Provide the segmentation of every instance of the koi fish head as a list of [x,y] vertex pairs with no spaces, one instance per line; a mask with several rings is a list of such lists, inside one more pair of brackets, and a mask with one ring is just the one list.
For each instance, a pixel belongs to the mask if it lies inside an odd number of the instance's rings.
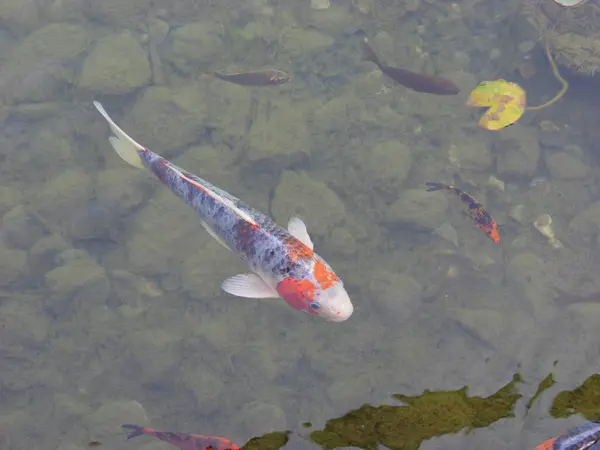
[[277,284],[277,292],[289,305],[298,310],[320,316],[329,321],[340,322],[347,320],[353,314],[353,305],[342,282],[328,265],[319,257],[315,257],[310,269],[302,279],[291,276],[285,278]]

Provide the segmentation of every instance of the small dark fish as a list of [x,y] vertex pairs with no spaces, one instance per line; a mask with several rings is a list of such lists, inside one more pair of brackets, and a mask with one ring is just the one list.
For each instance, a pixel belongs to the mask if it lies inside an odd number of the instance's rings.
[[213,72],[212,74],[216,77],[222,80],[241,85],[250,86],[259,86],[278,85],[290,81],[291,77],[287,73],[280,70],[271,69],[239,73],[224,74],[226,73]]
[[87,444],[89,448],[90,447],[94,447],[101,446],[102,444],[101,442],[97,441],[92,441]]
[[240,450],[240,447],[231,441],[225,438],[213,436],[209,436],[162,431],[130,424],[124,424],[122,428],[133,430],[127,437],[129,439],[143,435],[147,435],[152,436],[162,441],[167,442],[184,450]]
[[558,295],[558,296],[555,300],[556,303],[562,306],[566,306],[570,304],[577,303],[600,302],[600,292],[594,292],[586,295],[584,294],[581,295],[570,293],[554,286],[553,289]]
[[468,207],[471,218],[478,228],[485,232],[488,237],[496,244],[500,244],[500,236],[498,230],[497,224],[491,216],[480,203],[476,201],[472,195],[452,185],[448,185],[437,182],[426,182],[427,187],[428,185],[427,192],[442,190],[446,190],[450,191],[459,197]]
[[417,73],[405,69],[388,66],[382,63],[371,46],[370,46],[365,39],[362,43],[363,55],[362,59],[376,64],[383,73],[394,80],[398,83],[406,87],[418,92],[440,95],[455,95],[459,93],[460,89],[455,83],[448,79],[441,77]]
[[537,446],[536,445],[536,450],[584,450],[594,448],[600,443],[600,423],[590,421],[578,426],[570,429],[566,432],[545,441]]

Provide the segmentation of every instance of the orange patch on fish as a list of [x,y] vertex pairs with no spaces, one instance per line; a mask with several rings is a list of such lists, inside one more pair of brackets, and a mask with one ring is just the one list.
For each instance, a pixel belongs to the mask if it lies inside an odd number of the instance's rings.
[[499,244],[500,242],[500,237],[496,223],[487,212],[480,206],[477,208],[471,210],[472,218],[474,222],[494,243]]
[[500,242],[500,236],[497,227],[498,226],[494,223],[492,227],[487,229],[483,229],[483,230],[494,243],[499,244]]
[[452,185],[448,185],[437,182],[427,182],[426,185],[428,186],[427,191],[430,192],[436,191],[444,189],[453,193],[459,197],[463,203],[467,205],[469,209],[469,213],[473,221],[479,229],[485,232],[488,237],[496,244],[500,244],[500,236],[498,230],[497,224],[491,216],[480,203],[476,201],[472,195]]
[[260,228],[258,224],[249,222],[240,222],[240,224],[238,228],[238,233],[243,234],[245,234],[251,231],[258,231]]
[[561,436],[559,435],[547,440],[536,446],[535,450],[552,450],[554,446],[554,442]]
[[317,260],[314,267],[313,274],[316,280],[319,284],[322,289],[326,289],[333,286],[335,282],[340,282],[339,278],[331,271],[327,267],[321,260]]
[[302,280],[291,277],[283,280],[277,285],[277,291],[279,294],[289,305],[298,310],[306,310],[306,302],[314,299],[316,288],[313,283],[307,280]]
[[311,258],[315,255],[312,250],[301,242],[297,240],[290,240],[286,242],[288,249],[288,253],[292,261],[297,261],[301,259],[307,259]]

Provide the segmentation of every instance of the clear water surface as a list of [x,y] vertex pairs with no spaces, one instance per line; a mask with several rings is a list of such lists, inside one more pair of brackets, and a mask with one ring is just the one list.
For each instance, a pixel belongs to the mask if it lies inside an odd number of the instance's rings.
[[[571,89],[558,103],[524,115],[514,126],[494,133],[476,126],[482,111],[464,106],[468,95],[480,81],[503,78],[521,84],[531,105],[543,103],[560,89],[545,58],[540,30],[531,24],[531,9],[552,1],[433,0],[333,0],[328,9],[312,9],[310,0],[3,0],[0,9],[1,180],[0,187],[0,449],[5,450],[77,450],[96,440],[110,450],[175,448],[146,436],[127,441],[120,424],[131,423],[167,430],[228,437],[241,445],[258,436],[247,448],[527,449],[599,413],[600,286],[597,280],[600,210],[598,182],[598,79],[557,62]],[[122,127],[142,144],[235,195],[284,225],[294,213],[304,218],[317,250],[344,280],[356,308],[349,321],[335,325],[293,310],[281,301],[234,298],[219,290],[222,279],[247,270],[243,262],[209,238],[192,211],[149,174],[129,167],[109,148],[107,125],[91,104],[100,100]],[[366,36],[386,64],[448,77],[462,88],[457,97],[415,93],[382,76],[375,65],[360,60],[360,40]],[[502,242],[497,246],[469,220],[466,205],[448,192],[425,193],[425,181],[452,183],[472,193],[499,223]],[[233,72],[275,67],[293,75],[290,84],[260,88],[234,85],[212,77],[210,71]],[[542,214],[549,214],[556,241],[551,242],[533,225]]]

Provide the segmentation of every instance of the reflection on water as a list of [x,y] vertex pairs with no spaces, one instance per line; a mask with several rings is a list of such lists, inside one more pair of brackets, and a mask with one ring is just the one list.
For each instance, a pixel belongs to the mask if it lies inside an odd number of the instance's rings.
[[[545,440],[598,415],[599,331],[598,278],[600,205],[598,182],[598,108],[595,46],[598,0],[588,0],[583,11],[556,10],[553,0],[493,0],[421,1],[332,0],[329,9],[312,9],[310,0],[4,0],[0,5],[0,175],[0,450],[77,450],[96,440],[105,448],[165,448],[166,443],[126,440],[120,426],[129,422],[169,430],[226,437],[254,449],[365,448],[533,448]],[[349,321],[334,325],[294,311],[281,301],[232,298],[221,291],[221,281],[248,268],[205,233],[196,215],[148,173],[127,167],[108,146],[106,125],[91,103],[100,100],[133,137],[176,164],[203,177],[283,224],[295,213],[304,219],[316,249],[343,279],[356,310]],[[524,114],[514,126],[494,133],[477,128],[480,112],[465,107],[468,94],[481,81],[503,78],[521,84],[533,106],[551,98],[558,88],[540,43],[540,34],[552,31],[551,47],[570,88],[558,104]],[[360,44],[365,34],[383,61],[392,66],[452,79],[462,92],[444,98],[406,90],[360,59]],[[461,202],[425,191],[426,181],[453,184],[472,193],[498,223],[501,243],[495,246],[466,216]],[[277,86],[248,87],[217,80],[210,72],[233,73],[276,68],[292,75],[290,82]],[[549,232],[563,245],[553,248]]]

